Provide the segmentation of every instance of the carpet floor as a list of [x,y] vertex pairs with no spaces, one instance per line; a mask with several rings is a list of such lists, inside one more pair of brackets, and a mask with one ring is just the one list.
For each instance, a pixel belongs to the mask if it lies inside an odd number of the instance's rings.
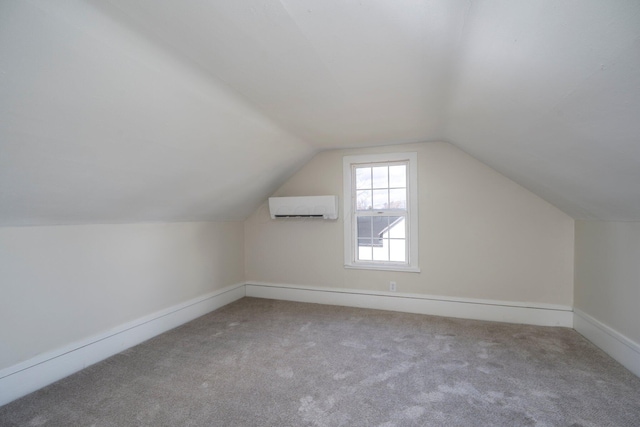
[[572,329],[520,325],[251,298],[244,298],[0,408],[0,426],[447,426],[640,426],[640,380]]

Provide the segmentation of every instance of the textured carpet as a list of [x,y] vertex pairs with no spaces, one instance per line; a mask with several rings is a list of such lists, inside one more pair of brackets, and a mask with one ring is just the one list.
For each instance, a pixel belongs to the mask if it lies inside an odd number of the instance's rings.
[[571,329],[528,326],[259,299],[246,298],[119,354],[19,400],[0,408],[0,426],[416,426],[640,426],[640,380]]

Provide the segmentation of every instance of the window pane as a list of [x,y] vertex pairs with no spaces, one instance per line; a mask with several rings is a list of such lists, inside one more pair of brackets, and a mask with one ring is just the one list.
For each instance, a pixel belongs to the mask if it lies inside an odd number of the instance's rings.
[[356,196],[356,210],[367,210],[372,208],[372,190],[358,190]]
[[373,173],[372,171],[373,177],[373,188],[388,188],[388,169],[387,165],[382,167],[372,167]]
[[382,244],[379,246],[373,246],[373,261],[389,261],[389,239],[381,239]]
[[402,187],[406,187],[406,165],[398,165],[394,166],[389,166],[389,187],[394,188]]
[[389,198],[388,190],[373,190],[373,209],[387,209],[389,205],[389,201],[388,196]]
[[369,244],[372,237],[372,219],[375,217],[367,216],[357,216],[357,234],[356,238],[360,240],[368,240]]
[[406,209],[406,189],[392,189],[389,191],[390,195],[389,208],[392,209]]
[[390,261],[406,262],[406,239],[389,239],[390,253]]
[[[375,216],[372,223],[373,235],[373,240],[374,246],[378,247],[382,247],[384,244],[383,239],[388,237],[387,233],[389,222],[389,217],[385,216]],[[374,248],[374,260],[376,251]],[[385,249],[385,254],[389,250]]]
[[356,189],[366,189],[371,188],[371,167],[361,167],[363,168],[358,167],[356,170]]
[[406,235],[406,222],[404,217],[390,217],[391,223],[389,229],[388,238],[400,238],[404,239]]
[[358,245],[364,247],[369,247],[373,246],[372,241],[369,237],[369,239],[365,238],[362,238],[358,239]]
[[366,240],[364,239],[358,239],[358,260],[368,261],[372,260],[372,248],[371,239]]

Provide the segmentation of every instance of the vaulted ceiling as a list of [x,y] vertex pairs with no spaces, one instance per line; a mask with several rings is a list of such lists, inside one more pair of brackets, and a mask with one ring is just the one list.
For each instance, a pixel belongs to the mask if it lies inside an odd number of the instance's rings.
[[310,0],[92,0],[8,0],[0,2],[0,225],[244,219],[291,174],[319,150],[424,141],[449,141],[578,219],[640,220],[640,1],[580,1],[558,0],[516,1],[393,0],[330,1]]

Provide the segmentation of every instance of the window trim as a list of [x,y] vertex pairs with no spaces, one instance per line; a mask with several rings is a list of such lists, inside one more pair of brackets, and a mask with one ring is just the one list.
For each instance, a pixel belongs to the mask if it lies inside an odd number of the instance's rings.
[[[418,216],[417,163],[417,152],[404,152],[402,153],[388,153],[355,155],[343,157],[343,202],[344,214],[343,218],[344,224],[344,267],[348,269],[357,269],[414,272],[420,272],[418,248],[419,239],[418,226]],[[357,261],[355,251],[357,247],[356,236],[355,185],[353,174],[353,165],[364,164],[387,163],[392,162],[407,162],[407,191],[408,203],[406,212],[408,249],[407,263],[402,263],[387,261]]]

